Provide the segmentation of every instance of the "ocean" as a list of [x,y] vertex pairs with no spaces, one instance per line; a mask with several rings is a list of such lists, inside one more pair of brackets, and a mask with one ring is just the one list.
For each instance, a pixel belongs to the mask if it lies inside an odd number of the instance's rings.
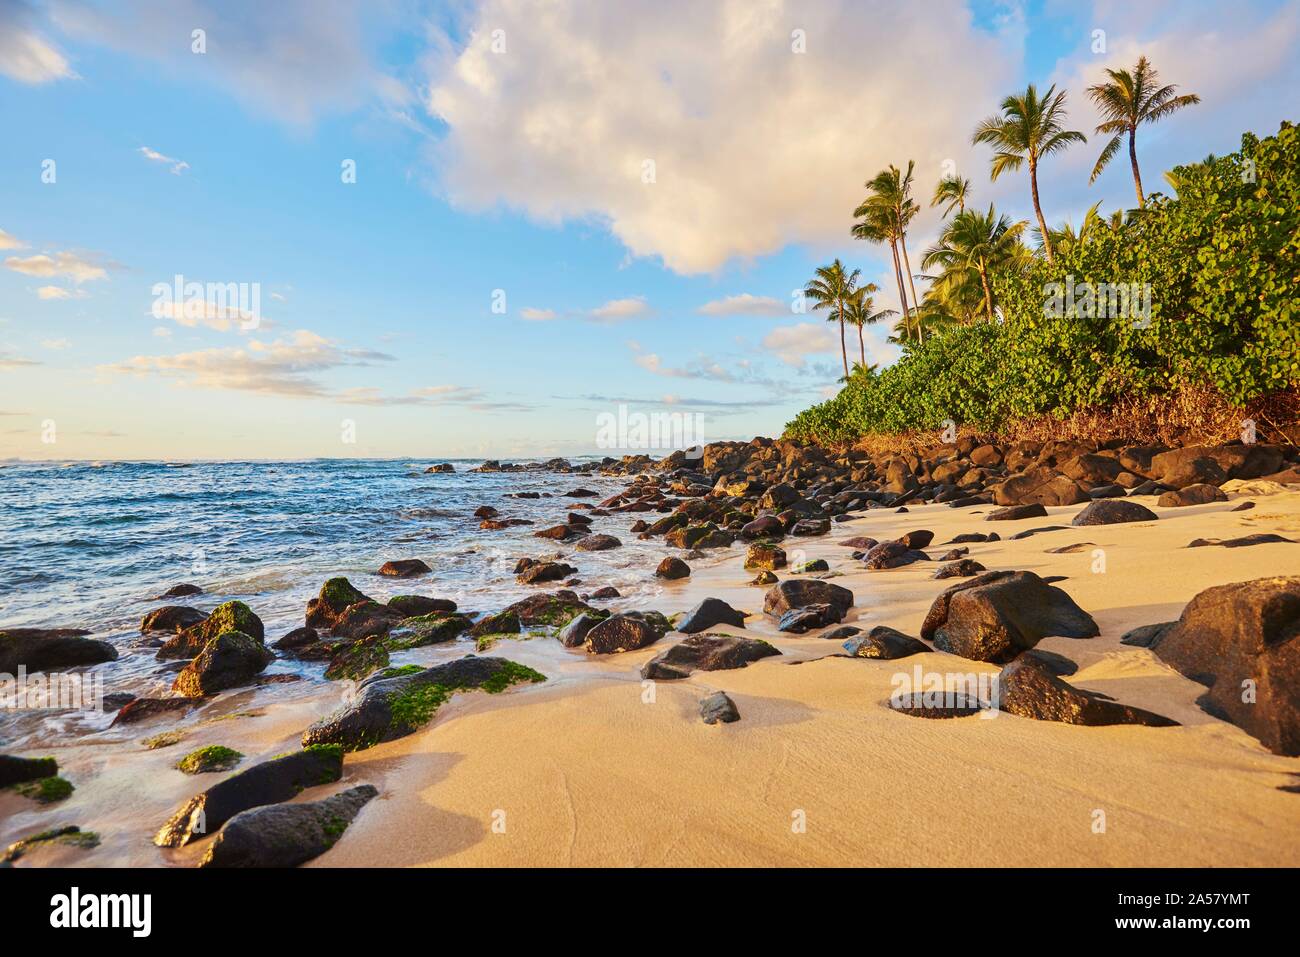
[[[652,571],[666,552],[662,542],[641,542],[626,529],[645,514],[618,514],[595,518],[592,529],[620,537],[624,547],[602,552],[575,552],[565,544],[535,537],[532,532],[561,522],[574,503],[594,503],[626,486],[627,479],[549,472],[471,473],[481,460],[452,460],[456,473],[424,474],[429,461],[323,459],[279,462],[201,462],[5,463],[0,469],[0,627],[80,627],[119,647],[119,660],[101,666],[106,691],[148,695],[164,694],[173,678],[141,644],[139,624],[146,612],[166,604],[187,604],[206,611],[231,598],[246,602],[264,622],[268,645],[304,622],[305,606],[329,577],[343,576],[378,601],[403,593],[453,599],[463,611],[490,613],[537,591],[562,587],[517,585],[513,568],[518,558],[564,554],[579,568],[580,592],[611,584],[623,594],[618,607],[652,607],[661,588]],[[111,716],[50,714],[41,728],[45,734],[99,729]],[[404,581],[376,574],[385,560],[420,557],[433,573]],[[503,517],[529,519],[536,523],[497,531],[481,531],[472,511],[484,504],[497,508]],[[325,664],[280,658],[266,670],[320,680]],[[21,734],[0,711],[0,740],[28,739],[37,729],[24,722]],[[204,594],[170,600],[154,597],[182,581],[199,585]],[[567,498],[563,493],[581,486],[597,492],[600,498]],[[472,642],[455,641],[455,654],[473,651]],[[537,492],[540,498],[512,498],[519,492]]]

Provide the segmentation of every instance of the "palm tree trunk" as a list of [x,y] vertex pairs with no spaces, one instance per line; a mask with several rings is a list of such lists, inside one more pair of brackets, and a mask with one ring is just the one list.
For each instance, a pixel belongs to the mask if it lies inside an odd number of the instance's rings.
[[[900,241],[904,262],[906,266],[906,272],[913,305],[919,309],[919,300],[916,294],[914,282],[906,248],[905,237],[905,233],[900,231]],[[923,331],[918,314],[917,325],[918,342],[924,342]]]
[[862,369],[866,370],[865,355],[865,351],[863,335],[863,324],[858,324],[858,331],[860,350],[860,364]]
[[1040,228],[1047,259],[1049,263],[1054,261],[1053,251],[1047,227],[1041,208],[1036,173],[1036,161],[1031,159],[1029,165],[1029,171],[1031,183],[1031,196],[1035,212]]
[[983,288],[986,312],[988,317],[988,321],[993,322],[995,318],[993,310],[991,292],[987,276],[985,261],[981,258],[978,266]]
[[1130,128],[1128,145],[1129,149],[1129,153],[1136,192],[1139,204],[1139,208],[1144,208],[1145,205],[1139,167],[1136,155],[1135,142],[1135,128]]
[[902,278],[900,262],[896,243],[891,238],[891,250],[893,258],[901,308],[904,321],[904,329],[907,331],[910,339],[910,330],[907,323],[908,309],[908,301]]
[[845,335],[845,325],[842,314],[839,321],[842,355],[845,378],[849,379],[849,369],[847,359],[847,351]]

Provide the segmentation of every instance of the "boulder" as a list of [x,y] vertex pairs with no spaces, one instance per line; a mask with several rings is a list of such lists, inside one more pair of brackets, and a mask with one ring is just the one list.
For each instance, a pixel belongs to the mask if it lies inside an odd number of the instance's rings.
[[564,562],[548,561],[531,561],[516,577],[516,581],[522,584],[536,584],[562,580],[576,573],[579,569]]
[[495,693],[521,682],[537,682],[546,680],[543,675],[507,659],[469,656],[415,672],[389,676],[379,673],[362,682],[354,699],[313,725],[303,734],[302,742],[305,748],[315,744],[339,744],[346,751],[355,751],[411,734],[431,721],[438,708],[457,691],[479,689]]
[[837,623],[842,620],[843,614],[839,607],[831,604],[818,603],[791,609],[780,616],[777,626],[779,632],[801,634],[811,630]]
[[757,543],[750,546],[747,553],[744,565],[745,569],[762,569],[773,570],[785,567],[787,563],[786,553],[782,548],[776,545],[764,543]]
[[896,540],[910,549],[924,549],[933,541],[934,533],[929,530],[916,530],[905,533]]
[[486,616],[474,624],[469,630],[469,635],[474,638],[492,634],[519,634],[523,628],[518,613],[511,611],[504,611],[494,615]]
[[1071,526],[1084,526],[1151,521],[1157,520],[1158,516],[1141,504],[1123,499],[1114,499],[1108,498],[1095,500],[1081,510],[1071,522]]
[[700,714],[704,723],[711,725],[718,723],[730,723],[740,720],[740,715],[733,701],[723,692],[719,691],[702,700],[700,704]]
[[201,651],[176,677],[171,689],[186,697],[197,698],[249,683],[274,659],[274,655],[259,642],[240,632],[231,631],[223,633],[208,641]]
[[515,613],[523,626],[542,626],[561,627],[567,624],[581,613],[597,611],[584,602],[573,592],[565,588],[554,593],[530,596],[507,607],[504,611]]
[[1092,726],[1131,724],[1159,727],[1177,726],[1178,722],[1145,710],[1120,704],[1097,694],[1074,688],[1056,675],[1050,666],[1040,659],[1027,655],[1005,666],[998,676],[993,706],[1005,712],[1026,718]]
[[733,608],[723,600],[709,597],[705,599],[681,619],[674,630],[688,634],[699,633],[720,624],[724,624],[744,628],[745,614]]
[[1182,674],[1209,687],[1199,702],[1208,712],[1236,724],[1276,754],[1300,756],[1300,576],[1264,578],[1205,589],[1190,601],[1178,620],[1149,637],[1149,646],[1157,656]]
[[187,597],[203,593],[203,589],[195,584],[189,583],[181,583],[171,587],[156,597],[160,599],[183,597]]
[[635,650],[650,645],[663,637],[666,629],[661,630],[645,618],[626,613],[613,615],[597,624],[587,632],[584,645],[589,654],[612,654]]
[[154,610],[146,614],[142,620],[140,628],[141,633],[159,632],[179,633],[185,629],[201,623],[208,618],[206,614],[195,608],[187,606],[169,605]]
[[331,631],[334,636],[354,640],[385,635],[399,622],[403,621],[404,617],[400,611],[373,601],[366,600],[350,605],[337,619]]
[[1008,521],[1047,516],[1046,508],[1040,503],[1013,505],[995,510],[986,516],[985,521]]
[[1035,467],[1024,473],[1013,477],[994,487],[994,502],[1003,506],[1038,503],[1047,506],[1071,505],[1088,501],[1087,494],[1077,482],[1049,467]]
[[342,777],[343,751],[340,747],[313,747],[256,764],[220,782],[186,802],[155,835],[154,843],[161,847],[181,847],[214,832],[237,814],[248,809],[290,800],[306,788],[334,782]]
[[[390,650],[403,650],[451,641],[472,627],[472,620],[465,614],[434,614],[404,619],[384,635],[384,646]],[[494,617],[507,623],[511,617],[517,617],[517,613],[507,610]]]
[[763,515],[743,525],[740,530],[740,535],[743,539],[750,540],[762,538],[770,538],[779,539],[785,535],[785,525],[773,515]]
[[854,604],[854,595],[849,589],[818,579],[791,579],[777,584],[766,593],[764,599],[764,613],[774,618],[780,619],[792,610],[813,605],[827,605],[837,613],[833,623],[838,623]]
[[958,559],[942,566],[937,570],[932,577],[937,580],[941,580],[954,577],[969,577],[987,570],[981,563],[972,559],[959,557]]
[[419,559],[399,559],[385,562],[379,569],[378,574],[391,577],[404,578],[417,577],[431,572],[431,568],[423,561]]
[[1166,492],[1158,498],[1157,505],[1164,507],[1182,507],[1216,502],[1227,501],[1228,497],[1218,486],[1207,484],[1191,484],[1172,491]]
[[933,642],[936,648],[971,659],[1002,664],[1010,661],[1048,636],[1087,638],[1100,634],[1096,622],[1062,590],[1045,582],[1036,574],[1026,571],[992,571],[952,586],[935,599],[922,625],[921,637]]
[[0,788],[22,783],[54,777],[58,774],[57,760],[53,757],[29,758],[0,754]]
[[656,569],[655,575],[666,580],[676,580],[688,577],[692,573],[688,564],[675,557],[668,557],[663,559]]
[[721,635],[692,635],[662,652],[642,667],[641,672],[642,679],[673,680],[688,677],[692,671],[711,671],[743,668],[751,662],[782,653],[765,641],[750,638]]
[[623,544],[618,538],[607,534],[593,534],[582,538],[575,542],[573,548],[582,551],[602,551],[619,547]]
[[455,613],[458,605],[453,600],[427,597],[416,595],[400,595],[389,598],[387,605],[405,617],[412,617],[438,613]]
[[230,819],[214,839],[199,863],[200,867],[282,868],[295,867],[319,856],[334,846],[365,804],[379,793],[373,785],[365,784],[347,790],[318,802],[273,805],[254,808],[240,813]]
[[1194,547],[1217,546],[1230,548],[1254,546],[1259,544],[1282,543],[1297,543],[1295,541],[1274,533],[1255,533],[1248,535],[1226,540],[1212,539],[1195,539],[1186,547]]
[[931,651],[929,647],[919,640],[887,626],[875,626],[866,633],[852,636],[842,646],[850,657],[855,657],[885,660],[891,660]]
[[880,570],[900,567],[918,561],[928,561],[929,557],[925,553],[909,547],[902,540],[882,542],[870,549],[864,557],[864,564],[867,569]]
[[606,612],[585,612],[580,614],[571,621],[559,632],[558,637],[564,647],[569,648],[579,648],[585,645],[587,635],[591,629],[608,617]]
[[79,629],[10,628],[0,632],[0,674],[17,675],[20,665],[29,672],[57,670],[117,660],[118,652],[110,643],[83,637],[89,632]]
[[347,578],[337,577],[328,580],[324,583],[318,597],[311,599],[307,604],[305,624],[321,630],[329,630],[336,624],[348,607],[359,602],[372,602],[373,600],[353,587]]

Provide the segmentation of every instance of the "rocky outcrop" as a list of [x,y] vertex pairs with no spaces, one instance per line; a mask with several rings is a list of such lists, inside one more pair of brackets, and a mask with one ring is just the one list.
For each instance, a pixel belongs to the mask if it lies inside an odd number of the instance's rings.
[[592,534],[584,537],[575,542],[573,547],[580,551],[602,551],[620,547],[622,543],[618,538],[607,534]]
[[56,776],[58,772],[57,760],[53,757],[29,758],[0,754],[0,788]]
[[918,639],[887,626],[875,626],[868,633],[851,636],[842,644],[849,657],[854,657],[885,660],[892,660],[930,651],[930,648]]
[[373,602],[373,600],[352,586],[347,578],[337,577],[326,581],[317,597],[308,601],[305,625],[322,630],[331,630],[350,606],[360,602]]
[[438,613],[442,615],[457,612],[457,603],[448,599],[443,599],[414,595],[401,595],[390,598],[386,605],[404,617],[414,617]]
[[1183,507],[1218,502],[1227,501],[1228,497],[1222,490],[1215,485],[1200,483],[1185,486],[1179,489],[1164,493],[1157,500],[1158,505],[1164,507]]
[[675,630],[687,634],[694,634],[722,624],[743,628],[746,616],[720,599],[714,598],[706,598],[692,610],[686,613],[675,626]]
[[663,559],[657,567],[655,573],[656,577],[668,580],[679,580],[690,576],[691,570],[687,563],[678,558],[669,556]]
[[242,601],[230,601],[217,606],[208,617],[196,624],[183,629],[159,648],[157,656],[160,660],[192,658],[200,654],[211,640],[228,632],[237,632],[247,636],[259,644],[265,642],[264,627],[261,619]]
[[141,633],[158,632],[179,633],[185,629],[199,624],[206,620],[207,615],[196,608],[185,606],[169,605],[151,611],[143,617],[140,627]]
[[1149,711],[1117,703],[1093,692],[1076,689],[1062,680],[1040,659],[1027,655],[1003,667],[998,677],[993,706],[1008,713],[1027,718],[1080,725],[1099,726],[1122,724],[1135,724],[1156,727],[1177,726],[1177,722]]
[[662,626],[657,622],[637,613],[626,613],[610,616],[590,629],[585,636],[584,646],[589,654],[612,654],[635,650],[649,645],[659,640],[667,631],[666,622]]
[[790,611],[814,605],[825,605],[833,612],[835,624],[841,620],[854,603],[853,593],[847,588],[817,579],[791,579],[774,585],[764,596],[764,613],[779,620]]
[[1141,504],[1123,499],[1106,498],[1093,501],[1079,512],[1070,523],[1074,526],[1085,526],[1152,521],[1158,520],[1158,516]]
[[378,574],[389,577],[404,578],[411,578],[431,573],[431,568],[423,561],[419,559],[401,559],[387,561],[380,567]]
[[932,641],[939,650],[976,660],[1005,664],[1046,636],[1088,638],[1100,634],[1096,622],[1063,591],[1029,571],[993,571],[950,587],[935,600],[922,625],[921,638]]

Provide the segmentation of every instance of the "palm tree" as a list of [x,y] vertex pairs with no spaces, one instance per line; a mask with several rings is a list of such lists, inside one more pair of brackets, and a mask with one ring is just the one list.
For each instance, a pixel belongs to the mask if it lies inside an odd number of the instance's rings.
[[[1100,229],[1111,228],[1109,222],[1099,214],[1100,200],[1088,209],[1077,234],[1071,222],[1066,221],[1056,228],[1049,227],[1049,237],[1054,249],[1061,251],[1089,241]],[[1036,228],[1034,232],[1036,244],[1039,249],[1044,248],[1043,236]]]
[[860,350],[860,368],[867,368],[863,331],[864,326],[874,324],[882,319],[897,315],[897,311],[889,309],[875,310],[873,294],[879,291],[879,287],[873,283],[868,283],[857,288],[846,306],[845,321],[857,328]]
[[[1017,170],[1027,161],[1030,180],[1032,202],[1041,232],[1047,238],[1048,231],[1041,207],[1037,179],[1038,166],[1043,157],[1062,150],[1076,142],[1087,142],[1084,133],[1062,129],[1065,119],[1065,91],[1056,92],[1053,84],[1041,98],[1034,84],[1029,84],[1024,94],[1007,96],[1001,104],[1001,112],[984,120],[973,135],[973,142],[989,144],[995,148],[991,169],[991,180],[995,181],[1003,172]],[[1049,263],[1054,258],[1049,236],[1044,246]]]
[[990,272],[1008,266],[1016,260],[1020,250],[1020,236],[1027,224],[1024,220],[1012,223],[1007,216],[997,214],[991,204],[986,214],[973,209],[959,214],[946,225],[937,245],[926,252],[922,262],[923,268],[940,267],[946,275],[949,271],[965,271],[968,282],[978,275],[986,318],[992,322],[995,318],[993,298],[989,278]]
[[1104,119],[1094,132],[1112,136],[1100,155],[1089,179],[1093,183],[1118,150],[1123,136],[1127,134],[1129,156],[1139,208],[1144,208],[1145,202],[1135,144],[1136,131],[1140,124],[1158,121],[1187,106],[1199,103],[1201,98],[1194,94],[1176,95],[1176,85],[1159,86],[1158,75],[1145,56],[1141,56],[1133,71],[1105,69],[1110,81],[1088,87],[1088,94]]
[[851,229],[853,238],[875,243],[888,243],[891,250],[900,304],[905,313],[908,308],[908,298],[903,284],[902,269],[898,252],[896,229],[893,216],[889,209],[883,206],[864,201],[855,211],[854,215],[860,219]]
[[[906,245],[906,229],[920,209],[911,197],[914,166],[914,161],[909,160],[906,174],[891,164],[864,184],[869,190],[869,196],[854,214],[858,216],[866,215],[867,208],[874,208],[879,214],[882,226],[897,244],[902,263],[896,262],[896,270],[906,276],[913,307],[919,302],[916,292]],[[905,312],[908,307],[907,298],[902,292],[900,283],[900,300]]]
[[818,268],[814,277],[804,289],[804,296],[813,301],[813,310],[826,308],[832,311],[827,321],[835,320],[839,322],[843,363],[846,379],[849,373],[845,335],[846,305],[853,298],[861,271],[856,269],[850,273],[846,272],[838,257],[831,265]]
[[930,204],[932,208],[946,203],[943,213],[945,218],[952,214],[955,205],[960,213],[965,211],[965,203],[970,194],[971,184],[969,179],[962,178],[954,174],[942,178],[937,185]]

